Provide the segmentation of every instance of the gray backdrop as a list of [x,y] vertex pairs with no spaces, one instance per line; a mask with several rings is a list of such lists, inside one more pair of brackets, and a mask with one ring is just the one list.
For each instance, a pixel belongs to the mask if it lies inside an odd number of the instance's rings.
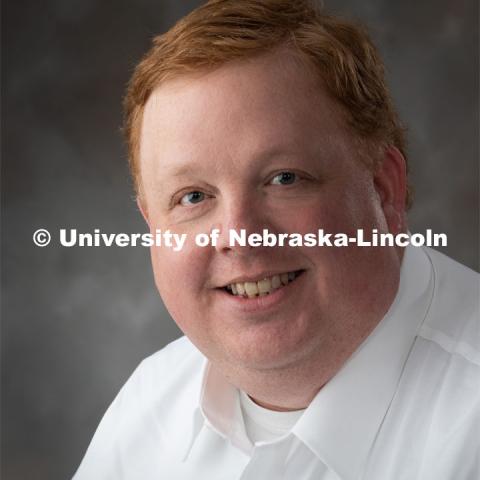
[[[149,39],[201,2],[197,1],[152,0],[124,1],[102,0],[5,0],[2,7],[2,121],[3,125],[2,160],[2,474],[4,479],[67,479],[73,474],[106,407],[139,361],[181,334],[160,302],[153,283],[147,248],[35,248],[30,236],[40,226],[56,232],[61,227],[90,231],[97,227],[106,232],[138,232],[146,231],[133,199],[119,127],[121,122],[121,96],[132,68],[149,44]],[[409,127],[412,176],[416,189],[416,203],[410,217],[412,230],[444,232],[450,237],[446,253],[477,270],[478,264],[478,8],[476,0],[425,0],[413,1],[377,0],[326,0],[329,9],[367,22],[385,57],[390,84],[401,115]]]

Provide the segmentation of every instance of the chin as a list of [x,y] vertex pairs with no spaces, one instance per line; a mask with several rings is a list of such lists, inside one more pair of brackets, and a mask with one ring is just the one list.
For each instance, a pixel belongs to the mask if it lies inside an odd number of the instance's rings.
[[311,337],[296,340],[280,335],[275,338],[260,336],[243,341],[237,341],[231,344],[230,347],[225,346],[224,355],[230,365],[246,369],[263,370],[278,369],[290,367],[296,363],[302,361],[313,349]]

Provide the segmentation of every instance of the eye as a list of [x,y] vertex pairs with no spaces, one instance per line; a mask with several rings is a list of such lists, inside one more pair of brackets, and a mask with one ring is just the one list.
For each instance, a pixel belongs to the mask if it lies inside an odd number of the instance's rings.
[[283,171],[285,172],[281,172],[273,177],[271,181],[271,184],[278,185],[287,185],[292,184],[296,181],[297,177],[295,173],[287,171]]
[[180,200],[180,204],[185,205],[189,205],[196,204],[201,202],[205,199],[205,195],[203,192],[197,191],[191,191],[182,196]]

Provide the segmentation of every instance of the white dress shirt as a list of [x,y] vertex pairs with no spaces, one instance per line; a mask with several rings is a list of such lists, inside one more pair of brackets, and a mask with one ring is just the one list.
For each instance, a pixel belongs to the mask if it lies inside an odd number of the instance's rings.
[[340,370],[318,393],[306,410],[287,428],[270,439],[253,443],[247,434],[239,391],[225,380],[218,370],[184,337],[143,361],[122,389],[102,420],[74,479],[79,480],[234,480],[282,479],[287,480],[480,480],[480,362],[479,275],[434,250],[408,247],[403,260],[399,290],[389,312]]

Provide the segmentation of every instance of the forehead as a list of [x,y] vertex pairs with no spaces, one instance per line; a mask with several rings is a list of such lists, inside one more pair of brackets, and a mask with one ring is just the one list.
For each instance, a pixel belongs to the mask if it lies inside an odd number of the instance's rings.
[[346,136],[345,123],[339,106],[326,92],[319,77],[290,51],[283,50],[244,60],[227,64],[215,70],[182,77],[166,82],[154,91],[145,106],[140,141],[140,161],[141,169],[153,162],[165,171],[196,158],[226,158],[241,158],[265,151],[300,150],[315,148],[320,144],[327,146],[341,135]]

